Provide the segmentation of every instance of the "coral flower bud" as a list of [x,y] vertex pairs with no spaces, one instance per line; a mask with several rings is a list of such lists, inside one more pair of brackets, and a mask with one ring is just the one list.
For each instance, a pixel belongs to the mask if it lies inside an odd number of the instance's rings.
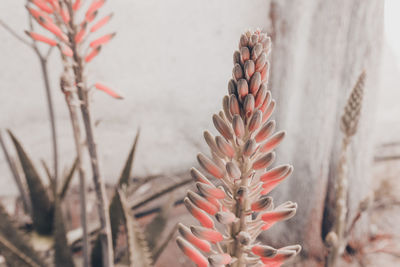
[[51,21],[42,16],[39,16],[38,19],[39,23],[45,28],[51,32],[60,39],[66,42],[68,41],[68,37],[62,32],[62,30]]
[[214,223],[212,219],[202,210],[194,205],[187,196],[184,200],[184,204],[190,213],[200,222],[202,226],[209,228],[213,228],[214,227]]
[[256,95],[258,91],[261,84],[261,74],[259,72],[255,72],[251,78],[249,88],[250,92],[254,95]]
[[223,101],[223,110],[225,115],[230,122],[232,122],[232,114],[230,113],[229,106],[229,96],[225,95],[227,96],[224,96]]
[[281,177],[264,183],[262,187],[263,187],[263,191],[260,193],[263,195],[268,194],[270,192],[286,178],[292,173],[292,167],[285,175]]
[[236,88],[235,81],[232,79],[230,79],[228,83],[228,91],[229,95],[235,94],[236,92]]
[[292,168],[291,166],[286,164],[287,165],[284,165],[278,166],[272,169],[271,169],[264,174],[260,176],[260,181],[266,182],[269,181],[282,177],[282,176],[287,174]]
[[248,44],[248,39],[246,35],[244,34],[242,34],[240,38],[239,46],[240,48],[242,47],[246,47]]
[[243,64],[250,59],[250,52],[248,48],[249,47],[244,47],[240,48],[240,63]]
[[216,142],[217,146],[222,153],[226,156],[230,158],[232,158],[233,157],[235,152],[231,144],[228,143],[225,139],[220,136],[217,136],[216,138]]
[[262,104],[259,108],[263,113],[264,113],[268,106],[269,106],[271,99],[271,95],[270,91],[267,91],[267,94]]
[[245,144],[243,150],[243,155],[249,157],[256,151],[257,147],[257,145],[254,139],[249,139]]
[[85,62],[89,63],[94,57],[96,57],[101,50],[101,46],[99,46],[93,49],[92,50],[85,58]]
[[[257,59],[255,63],[255,68],[257,72],[258,70],[258,72],[262,70],[262,69],[265,65],[267,61],[267,56],[265,52],[263,52]],[[261,76],[260,77],[261,79]]]
[[252,50],[251,55],[251,59],[253,60],[257,60],[257,59],[263,51],[263,45],[261,43],[257,43]]
[[277,253],[277,249],[274,248],[269,246],[263,245],[256,245],[251,248],[253,249],[251,249],[254,254],[261,257],[272,257],[276,255]]
[[232,127],[236,136],[240,138],[244,136],[245,132],[244,123],[242,119],[239,115],[234,115],[232,122]]
[[215,230],[199,226],[191,226],[190,229],[192,233],[196,236],[201,239],[206,240],[212,243],[217,243],[223,241],[223,239],[224,239],[222,234]]
[[90,43],[90,47],[94,48],[107,43],[108,42],[117,34],[115,33],[109,33],[111,34],[107,34],[95,40]]
[[204,138],[210,149],[212,153],[214,153],[220,157],[224,157],[224,155],[219,149],[216,143],[215,138],[210,132],[206,131],[204,131],[204,135],[203,133]]
[[187,256],[195,263],[199,266],[197,267],[207,267],[209,266],[208,261],[196,248],[187,241],[181,237],[177,237],[176,241],[179,247],[184,253]]
[[225,192],[221,189],[214,186],[212,186],[202,183],[196,183],[196,186],[201,193],[205,196],[208,197],[206,196],[212,197],[218,199],[224,199],[226,196]]
[[268,123],[264,124],[262,128],[260,130],[255,137],[256,142],[260,143],[270,136],[273,131],[274,131],[275,127],[275,121],[269,121]]
[[240,114],[239,103],[237,98],[233,93],[230,97],[229,105],[231,114],[234,116],[234,115],[238,115]]
[[31,0],[32,3],[38,7],[43,11],[49,14],[52,14],[53,12],[53,11],[52,7],[48,6],[46,2],[47,1],[41,0]]
[[37,41],[43,42],[50,45],[51,46],[55,46],[57,45],[57,41],[54,40],[42,35],[32,32],[25,31],[25,33],[33,39]]
[[80,0],[75,0],[75,1],[72,7],[73,10],[76,11],[81,7],[82,3],[82,1]]
[[248,94],[249,90],[247,81],[244,79],[239,79],[237,83],[237,93],[239,97],[241,100],[245,98]]
[[218,209],[215,205],[211,203],[207,200],[206,199],[190,190],[188,190],[187,196],[196,206],[211,215],[215,215],[218,211]]
[[275,104],[275,100],[272,100],[270,104],[268,106],[263,115],[263,118],[262,123],[266,122],[269,119],[273,112],[275,108],[276,102]]
[[269,76],[269,63],[268,60],[260,72],[261,74],[262,82],[266,82],[268,80]]
[[253,61],[251,60],[249,60],[244,63],[244,69],[245,77],[247,81],[250,81],[255,71],[255,65]]
[[217,178],[223,178],[224,176],[224,171],[220,168],[211,160],[202,154],[200,152],[197,157],[197,159],[199,163],[206,171],[212,175]]
[[273,150],[273,149],[281,143],[284,138],[286,134],[284,131],[283,131],[275,133],[273,136],[272,136],[261,146],[260,151],[263,152],[269,152]]
[[256,95],[255,100],[255,108],[260,107],[266,98],[267,94],[268,91],[266,86],[264,85],[266,84],[262,84]]
[[70,15],[67,9],[63,8],[60,11],[61,16],[65,24],[68,24],[70,20]]
[[296,209],[294,208],[290,209],[285,209],[269,211],[261,215],[261,219],[265,222],[269,223],[273,223],[281,221],[286,220],[294,216],[296,212]]
[[98,83],[96,83],[95,86],[97,89],[102,91],[106,93],[114,98],[119,99],[123,99],[123,97],[119,94],[110,88],[102,84]]
[[253,163],[253,169],[257,170],[261,169],[265,169],[266,168],[273,162],[275,158],[275,153],[273,152],[271,152],[265,155],[264,155],[258,159]]
[[73,56],[73,52],[71,48],[69,46],[63,45],[61,51],[62,49],[62,52],[64,55],[68,57],[72,57]]
[[260,199],[255,202],[251,204],[251,210],[255,212],[262,211],[267,209],[272,206],[273,202],[272,198],[270,197],[266,197],[264,196],[260,198]]
[[195,168],[191,168],[190,173],[193,179],[197,182],[204,183],[211,186],[214,186],[202,173]]
[[221,119],[218,115],[214,114],[213,117],[213,121],[214,125],[216,128],[220,133],[223,136],[227,139],[232,139],[233,137],[233,136],[232,132],[230,128],[226,123],[225,121]]
[[248,94],[245,99],[244,101],[243,108],[246,115],[246,117],[250,117],[254,109],[255,99],[254,101],[254,96],[252,94]]
[[75,38],[75,42],[78,43],[80,43],[82,40],[86,32],[87,22],[84,22],[81,26],[81,27],[80,31],[76,34]]
[[243,78],[243,71],[241,66],[239,65],[241,64],[235,64],[235,65],[232,72],[232,77],[237,81]]
[[211,250],[211,245],[208,241],[200,239],[193,235],[189,228],[180,223],[178,225],[178,230],[182,237],[188,241],[199,249],[205,252],[210,252]]
[[267,264],[267,266],[273,266],[273,267],[277,266],[281,266],[284,262],[288,260],[297,254],[296,251],[292,250],[283,250],[279,249],[276,255],[272,257],[262,257],[261,260],[264,264]]
[[92,32],[92,33],[96,31],[102,27],[109,22],[109,20],[112,18],[113,14],[112,12],[111,14],[110,14],[106,16],[101,19],[91,27],[90,32]]
[[233,179],[240,179],[241,175],[241,172],[239,168],[236,164],[232,162],[228,162],[226,165],[226,169],[229,176]]
[[87,11],[85,15],[86,20],[89,21],[93,20],[93,16],[95,12],[96,13],[98,9],[102,7],[102,6],[105,2],[105,0],[93,0]]
[[256,130],[260,127],[262,118],[262,112],[259,110],[257,110],[253,115],[250,120],[248,124],[248,129],[250,133],[254,132]]

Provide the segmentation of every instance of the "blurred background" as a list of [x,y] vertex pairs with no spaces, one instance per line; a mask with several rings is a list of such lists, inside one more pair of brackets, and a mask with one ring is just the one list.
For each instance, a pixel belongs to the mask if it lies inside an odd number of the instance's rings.
[[[88,79],[94,82],[101,81],[122,93],[126,99],[118,102],[99,92],[95,93],[93,103],[95,118],[101,122],[96,133],[105,176],[111,183],[115,178],[115,170],[121,168],[126,150],[139,126],[142,134],[135,166],[135,174],[145,175],[184,170],[194,163],[196,153],[206,147],[202,139],[202,130],[212,128],[211,115],[220,109],[221,99],[226,92],[227,82],[231,74],[232,54],[237,47],[238,37],[247,28],[265,28],[268,16],[268,1],[257,0],[249,4],[244,1],[210,1],[206,4],[187,1],[172,0],[168,1],[116,1],[108,3],[102,11],[106,14],[112,11],[115,15],[107,29],[118,32],[116,37],[89,68]],[[0,43],[2,57],[0,63],[2,111],[0,118],[0,127],[13,129],[37,158],[51,159],[51,147],[45,94],[38,61],[32,52],[1,28]],[[400,105],[396,102],[399,96],[398,63],[400,56],[400,38],[398,34],[399,19],[396,14],[399,10],[399,1],[387,0],[385,4],[385,39],[382,60],[381,86],[377,89],[376,118],[370,118],[376,132],[376,144],[398,141],[400,130]],[[68,163],[74,154],[67,108],[57,86],[61,67],[57,56],[53,53],[50,60],[51,80],[54,90],[53,97],[56,105],[57,131],[60,140],[61,162]],[[21,35],[28,26],[24,1],[1,1],[1,19]],[[3,177],[0,181],[0,194],[14,194],[18,191],[13,184],[6,163],[1,155],[0,167]]]
[[[107,182],[112,185],[117,179],[137,130],[141,130],[133,171],[134,177],[147,177],[153,175],[175,175],[185,173],[195,162],[196,154],[207,149],[202,137],[204,129],[212,129],[211,115],[221,109],[222,98],[227,92],[227,83],[231,76],[232,56],[237,47],[240,34],[248,28],[259,28],[269,33],[273,41],[271,79],[272,94],[277,98],[277,127],[288,131],[287,139],[278,152],[280,161],[294,163],[296,176],[276,194],[278,199],[299,201],[300,209],[297,216],[316,219],[319,225],[323,218],[323,209],[317,208],[330,199],[326,196],[337,159],[340,136],[338,121],[349,93],[362,70],[366,69],[367,83],[360,130],[352,148],[352,174],[355,178],[349,185],[362,188],[350,196],[352,214],[356,214],[360,201],[372,194],[386,181],[392,189],[399,189],[400,161],[400,83],[399,79],[400,45],[400,0],[375,1],[298,1],[295,7],[292,1],[257,0],[253,1],[183,1],[179,0],[159,1],[108,1],[102,10],[102,14],[114,13],[114,17],[107,27],[107,31],[116,31],[117,35],[88,68],[87,78],[90,84],[100,81],[122,93],[124,100],[115,100],[100,91],[93,92],[92,107],[95,120],[99,122],[96,133],[102,171]],[[20,138],[29,154],[40,164],[40,158],[49,161],[52,155],[46,99],[38,61],[34,53],[0,26],[0,97],[1,101],[0,130],[11,129]],[[56,115],[61,167],[70,164],[75,154],[68,112],[58,85],[62,69],[57,53],[53,52],[48,63]],[[27,15],[23,0],[2,0],[0,4],[0,20],[26,39],[23,32],[28,26]],[[0,196],[15,196],[18,191],[3,155],[0,152]],[[286,233],[287,227],[304,226],[311,231],[314,224],[294,222],[277,227],[277,234],[286,241],[305,239],[305,233]],[[396,266],[395,255],[384,259],[385,266]],[[395,221],[385,228],[399,235],[400,229],[394,230]],[[311,254],[316,243],[305,248],[306,253]],[[270,239],[276,242],[277,238],[271,235]]]

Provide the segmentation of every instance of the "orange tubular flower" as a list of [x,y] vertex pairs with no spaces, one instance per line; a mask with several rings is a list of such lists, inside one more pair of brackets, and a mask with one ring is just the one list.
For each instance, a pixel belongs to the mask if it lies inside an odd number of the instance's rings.
[[96,83],[95,86],[97,89],[103,91],[109,95],[117,99],[123,99],[123,97],[110,88],[102,84],[98,83]]
[[25,31],[25,33],[33,39],[37,41],[43,42],[50,45],[51,46],[55,46],[59,43],[58,42],[45,36],[32,32]]
[[115,33],[110,33],[112,34],[107,34],[95,40],[90,43],[90,47],[94,48],[107,43],[108,42],[117,34]]
[[108,15],[101,19],[95,24],[91,27],[90,32],[92,32],[92,33],[96,31],[106,24],[107,22],[108,24],[108,21],[112,18],[113,14],[112,13]]

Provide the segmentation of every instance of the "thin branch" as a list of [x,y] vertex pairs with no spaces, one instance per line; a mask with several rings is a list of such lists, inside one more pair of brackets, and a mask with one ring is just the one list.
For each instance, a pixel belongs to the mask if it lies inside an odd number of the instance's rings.
[[33,44],[29,42],[22,37],[18,34],[8,25],[3,21],[0,18],[0,25],[13,36],[18,40],[24,44],[28,46],[33,49],[34,49]]

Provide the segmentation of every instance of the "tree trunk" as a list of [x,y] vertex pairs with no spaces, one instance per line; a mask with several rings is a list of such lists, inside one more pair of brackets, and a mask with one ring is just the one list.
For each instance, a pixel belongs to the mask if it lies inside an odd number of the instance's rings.
[[[362,70],[366,71],[365,92],[360,124],[350,146],[349,161],[349,174],[348,225],[356,214],[360,203],[370,192],[369,184],[370,180],[369,169],[372,153],[371,131],[373,123],[383,36],[383,1],[371,0],[339,0],[335,1],[313,0],[308,1],[272,0],[270,6],[267,31],[271,34],[273,40],[270,87],[277,102],[276,117],[278,128],[287,130],[288,134],[278,153],[278,162],[291,162],[294,166],[294,175],[273,193],[278,204],[288,199],[298,202],[299,208],[296,216],[285,224],[276,225],[266,237],[276,244],[300,243],[303,247],[303,254],[323,261],[325,250],[322,239],[332,225],[334,192],[334,180],[336,176],[342,135],[340,131],[339,120],[350,92]],[[357,224],[359,231],[365,231],[366,222],[362,220]]]

